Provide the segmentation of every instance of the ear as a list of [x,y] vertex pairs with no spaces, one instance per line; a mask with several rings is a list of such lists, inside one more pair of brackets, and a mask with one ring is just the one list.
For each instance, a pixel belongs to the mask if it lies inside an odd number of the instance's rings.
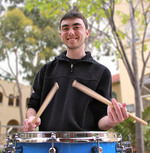
[[61,31],[59,34],[61,39],[62,39]]
[[89,35],[89,29],[86,29],[86,37],[85,38],[87,39]]

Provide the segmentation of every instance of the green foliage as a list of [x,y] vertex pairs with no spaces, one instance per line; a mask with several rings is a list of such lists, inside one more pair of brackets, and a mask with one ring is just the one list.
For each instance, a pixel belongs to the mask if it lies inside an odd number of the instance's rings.
[[129,20],[129,16],[125,14],[122,14],[122,19],[121,20],[123,24],[127,24]]
[[4,21],[3,19],[2,24],[6,26],[3,26],[3,29],[3,30],[7,32],[8,31],[13,31],[14,33],[21,32],[22,30],[24,31],[25,29],[24,28],[29,25],[32,25],[32,21],[25,17],[24,13],[19,9],[13,9],[15,10],[8,11],[4,16]]
[[[26,31],[26,27],[32,25],[32,21],[25,17],[25,16],[20,9],[13,9],[15,10],[7,11],[0,19],[1,23],[0,27],[1,39],[2,42],[0,46],[0,59],[1,61],[7,59],[7,61],[10,61],[11,54],[12,55],[18,56],[18,54],[21,54],[20,48],[21,50],[21,45],[24,41]],[[10,80],[15,80],[16,76],[14,75],[17,75],[11,71],[11,73],[4,70],[3,76],[2,76],[3,78],[12,81]],[[11,63],[10,65],[10,70],[11,68]],[[17,70],[16,70],[16,73],[19,71]],[[16,64],[18,64],[17,62]],[[12,60],[11,61],[12,63]]]
[[62,15],[66,12],[63,10],[67,10],[65,11],[69,10],[70,6],[71,8],[70,4],[70,0],[54,0],[50,1],[44,0],[39,1],[37,0],[26,0],[26,4],[25,8],[30,12],[31,11],[35,8],[36,8],[42,12],[44,12],[46,17],[49,18],[57,19],[57,17]]
[[43,64],[47,62],[53,57],[56,55],[54,50],[53,49],[59,47],[57,46],[61,46],[62,43],[59,36],[58,29],[58,25],[53,19],[45,17],[44,13],[42,13],[36,8],[35,8],[30,12],[29,12],[26,10],[24,10],[26,15],[33,21],[34,25],[32,28],[32,29],[28,35],[26,36],[28,36],[25,41],[24,50],[24,52],[21,57],[21,65],[23,66],[24,70],[24,79],[28,80],[30,83],[31,85],[33,81],[35,76]]
[[25,28],[28,26],[32,25],[32,21],[25,17],[25,16],[22,12],[22,11],[18,9],[13,9],[15,10],[9,11],[0,19],[1,21],[1,33],[2,37],[1,38],[3,42],[1,46],[0,47],[2,54],[9,50],[9,51],[12,50],[12,52],[16,50],[15,48],[19,48],[20,47],[20,43],[22,43],[25,35],[24,34],[26,33]]
[[143,51],[147,51],[147,45],[145,43],[144,46]]
[[[18,59],[19,60],[17,64],[21,64],[22,70],[21,68],[20,73],[24,73],[24,79],[28,80],[31,85],[36,74],[44,63],[50,60],[50,58],[54,56],[56,54],[55,53],[53,49],[56,48],[62,44],[59,35],[57,26],[54,21],[44,16],[39,11],[35,9],[31,12],[24,10],[25,14],[19,9],[14,9],[6,12],[1,18],[0,37],[3,43],[0,44],[0,60],[4,60],[10,58],[10,54],[14,54]],[[16,78],[10,74],[8,76],[6,71],[4,74],[3,72],[3,78],[11,80]]]
[[122,40],[124,40],[126,38],[126,34],[121,31],[118,30],[117,32]]
[[145,126],[143,129],[144,137],[145,149],[146,151],[150,151],[150,126],[145,127],[147,126]]
[[150,121],[150,106],[146,108],[142,114],[143,115],[143,119],[147,121]]

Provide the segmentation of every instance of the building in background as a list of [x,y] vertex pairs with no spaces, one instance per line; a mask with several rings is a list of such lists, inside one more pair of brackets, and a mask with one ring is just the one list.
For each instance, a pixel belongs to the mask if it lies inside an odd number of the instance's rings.
[[[20,124],[20,112],[19,107],[18,94],[17,90],[16,83],[12,82],[10,82],[3,80],[0,79],[0,144],[3,144],[6,139],[6,134],[17,132],[19,132],[21,127]],[[31,89],[31,87],[29,86],[21,85],[22,92],[23,110],[24,118],[25,116],[26,109],[27,107],[27,103],[30,95]]]
[[[136,6],[136,11],[135,15],[138,11],[139,14],[136,17],[134,29],[135,29],[135,38],[136,50],[138,66],[138,70],[139,74],[138,73],[139,80],[140,82],[142,71],[143,73],[143,67],[144,63],[143,62],[150,53],[150,24],[148,24],[146,33],[145,34],[144,46],[145,48],[143,58],[141,52],[144,30],[143,32],[144,25],[145,27],[144,21],[142,19],[141,15],[143,11],[143,8],[148,8],[146,7],[150,4],[149,3],[148,1],[143,1],[143,7],[140,5],[142,4],[137,2],[139,1],[133,1],[134,6]],[[116,24],[117,22],[117,30],[120,31],[125,34],[125,36],[122,40],[125,51],[130,64],[132,63],[131,47],[132,37],[131,32],[130,12],[131,10],[129,6],[129,2],[125,1],[121,1],[123,2],[117,4],[115,7],[115,11],[114,18]],[[118,59],[118,63],[120,80],[118,84],[121,96],[121,101],[119,98],[118,101],[125,102],[127,103],[127,108],[130,112],[135,113],[135,95],[133,87],[130,80],[129,75],[122,60],[123,59]],[[150,59],[149,57],[148,61],[144,74],[144,82],[143,87],[141,91],[142,107],[143,111],[146,107],[150,106]],[[149,23],[149,18],[150,12],[146,10],[147,16],[147,23]],[[126,19],[126,22],[121,22],[124,20],[122,19]],[[112,84],[116,86],[116,81]],[[117,95],[118,99],[119,94],[119,92]],[[133,69],[132,65],[130,69]],[[139,21],[143,21],[143,22],[141,22]],[[123,18],[124,17],[125,17],[127,18]],[[142,24],[142,23],[143,23],[143,27]]]

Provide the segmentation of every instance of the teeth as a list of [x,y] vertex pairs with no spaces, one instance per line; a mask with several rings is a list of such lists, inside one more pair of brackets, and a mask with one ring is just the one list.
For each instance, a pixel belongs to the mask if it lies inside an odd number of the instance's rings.
[[71,39],[76,39],[74,38],[68,38]]

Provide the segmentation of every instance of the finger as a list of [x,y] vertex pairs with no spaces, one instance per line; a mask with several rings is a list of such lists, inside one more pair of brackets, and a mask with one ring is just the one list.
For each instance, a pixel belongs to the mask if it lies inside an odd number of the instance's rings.
[[33,121],[29,119],[25,119],[24,124],[23,122],[23,127],[22,128],[24,132],[34,131],[36,127],[36,125],[31,122]]
[[126,103],[122,103],[122,106],[125,107],[126,107]]
[[23,127],[22,128],[24,132],[28,132],[28,129],[29,127],[27,123],[27,120],[25,120],[23,124]]
[[118,118],[119,123],[120,122],[124,121],[124,117],[122,111],[123,106],[114,99],[112,99],[113,107],[114,105],[115,112]]
[[35,124],[36,126],[36,127],[40,125],[41,124],[41,120],[42,119],[38,118]]
[[114,120],[110,109],[111,109],[108,105],[108,114],[109,120],[113,122]]
[[125,106],[124,104],[122,108],[122,113],[124,117],[124,119],[127,119],[129,116],[126,108],[126,104],[124,102]]
[[34,117],[32,117],[28,119],[27,122],[28,125],[30,129],[35,128],[36,128],[36,124],[33,123],[33,121]]
[[111,107],[108,107],[108,115],[111,123],[115,124],[118,123],[118,118],[116,114],[115,109]]

